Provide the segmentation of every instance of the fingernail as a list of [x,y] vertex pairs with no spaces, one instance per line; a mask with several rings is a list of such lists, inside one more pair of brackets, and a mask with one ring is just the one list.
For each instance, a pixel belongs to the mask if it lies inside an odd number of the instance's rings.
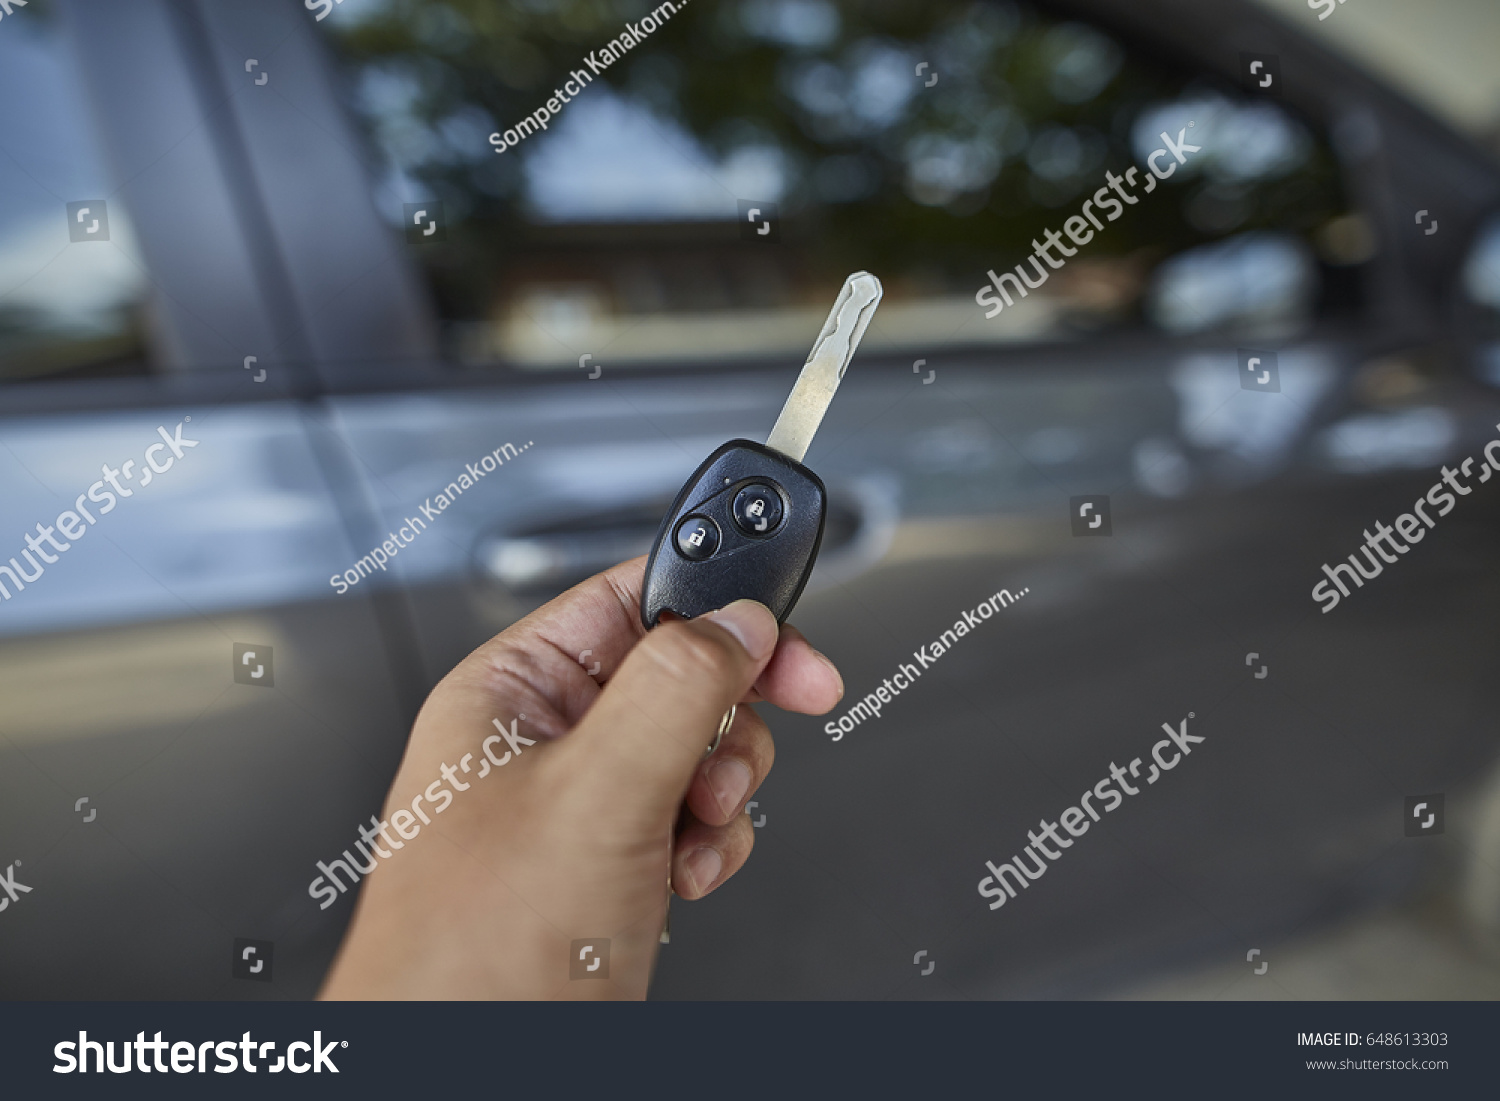
[[734,758],[727,758],[712,765],[707,774],[708,782],[721,811],[726,818],[733,815],[748,792],[752,777],[744,763]]
[[727,630],[736,637],[749,656],[756,660],[768,657],[774,649],[778,639],[779,628],[774,617],[764,605],[750,599],[740,599],[715,612],[710,613],[706,618]]
[[722,869],[722,858],[716,850],[710,847],[701,847],[687,857],[685,863],[685,870],[690,880],[695,897],[702,895],[711,887]]
[[816,657],[823,662],[828,669],[832,672],[838,684],[839,694],[839,699],[842,699],[845,693],[845,686],[841,675],[839,671],[832,661],[824,654],[814,648],[813,652]]

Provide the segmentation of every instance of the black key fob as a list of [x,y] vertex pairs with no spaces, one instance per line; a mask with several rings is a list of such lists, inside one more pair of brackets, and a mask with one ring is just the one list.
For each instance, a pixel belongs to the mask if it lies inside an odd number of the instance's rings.
[[764,445],[740,438],[724,444],[706,459],[678,495],[660,526],[646,569],[640,614],[647,629],[656,626],[663,610],[690,619],[742,598],[755,599],[770,609],[780,623],[785,620],[806,585],[821,543],[826,509],[826,491],[821,479],[807,467]]
[[657,625],[664,610],[691,619],[746,597],[762,603],[783,623],[802,593],[818,553],[827,509],[824,483],[801,462],[884,292],[878,278],[858,271],[847,279],[764,446],[745,439],[731,440],[710,455],[681,490],[659,529],[646,569],[640,616],[648,629]]

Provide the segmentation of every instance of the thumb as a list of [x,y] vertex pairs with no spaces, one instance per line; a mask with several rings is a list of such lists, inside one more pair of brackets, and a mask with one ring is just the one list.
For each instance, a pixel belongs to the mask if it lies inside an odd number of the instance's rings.
[[780,627],[767,607],[752,600],[740,600],[697,619],[667,622],[648,633],[631,651],[582,720],[562,743],[558,763],[573,780],[575,791],[597,812],[604,811],[618,828],[640,827],[653,837],[670,828],[694,772],[711,743],[725,712],[745,695],[774,654]]

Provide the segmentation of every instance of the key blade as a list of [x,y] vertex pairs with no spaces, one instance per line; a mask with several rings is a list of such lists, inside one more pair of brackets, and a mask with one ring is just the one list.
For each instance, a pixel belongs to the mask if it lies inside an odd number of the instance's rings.
[[801,463],[883,295],[883,287],[876,277],[866,272],[855,272],[846,280],[825,323],[767,440],[767,446]]

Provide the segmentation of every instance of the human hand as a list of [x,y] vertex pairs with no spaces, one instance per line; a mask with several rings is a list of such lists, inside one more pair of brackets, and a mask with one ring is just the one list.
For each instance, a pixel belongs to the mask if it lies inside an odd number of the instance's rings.
[[[638,617],[645,559],[639,557],[587,580],[480,646],[438,684],[422,707],[382,813],[383,856],[369,877],[322,998],[511,999],[645,997],[665,916],[668,870],[676,893],[693,900],[717,888],[743,865],[753,845],[753,828],[742,810],[771,767],[775,749],[766,724],[745,704],[765,700],[787,710],[822,715],[844,694],[840,674],[794,627],[779,626],[765,606],[745,600],[695,620],[667,622],[647,634]],[[609,980],[572,983],[568,975],[573,940],[610,938]],[[735,721],[712,758],[703,758],[724,713],[739,702]],[[594,677],[577,658],[586,649],[601,666]]]

